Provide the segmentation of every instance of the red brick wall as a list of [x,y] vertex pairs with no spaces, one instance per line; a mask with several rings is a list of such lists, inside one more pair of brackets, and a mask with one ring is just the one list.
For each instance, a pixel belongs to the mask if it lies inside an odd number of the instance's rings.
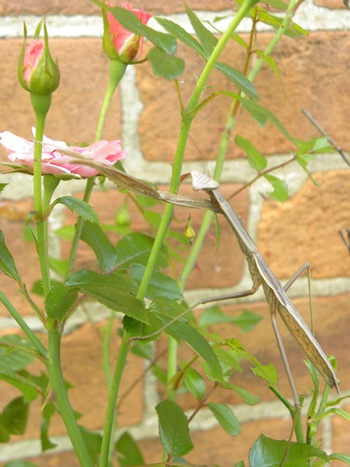
[[[342,392],[350,388],[348,332],[350,321],[350,258],[337,230],[350,227],[349,203],[350,171],[338,154],[319,156],[310,167],[320,186],[315,186],[295,164],[282,171],[291,187],[291,198],[283,204],[264,198],[265,185],[260,182],[237,197],[233,203],[277,277],[284,281],[291,277],[301,264],[308,261],[312,268],[316,335],[326,352],[337,356]],[[301,113],[301,107],[307,108],[345,151],[350,151],[349,123],[350,13],[339,0],[317,1],[300,6],[301,18],[312,31],[309,37],[295,40],[283,39],[273,55],[279,67],[283,86],[271,70],[265,67],[255,81],[262,103],[274,112],[293,135],[302,139],[319,135]],[[123,138],[129,151],[127,168],[132,174],[167,185],[179,128],[178,106],[173,83],[153,77],[147,64],[129,72],[122,86],[122,96],[114,99],[105,133],[107,139]],[[101,49],[100,38],[88,37],[51,37],[50,43],[54,56],[58,57],[62,82],[54,95],[46,132],[50,137],[71,142],[92,142],[103,96],[108,82],[108,62]],[[21,46],[21,15],[47,15],[49,35],[51,21],[56,32],[65,21],[63,16],[88,15],[87,21],[98,14],[98,9],[86,0],[67,2],[62,0],[9,2],[0,0],[1,23],[6,33],[0,42],[1,85],[0,128],[29,138],[34,121],[29,102],[29,95],[21,89],[16,79],[17,62]],[[194,438],[196,448],[188,459],[199,464],[227,466],[247,457],[249,448],[261,432],[278,438],[289,435],[290,424],[283,409],[270,392],[247,371],[234,381],[261,397],[261,404],[255,407],[245,406],[234,394],[218,390],[212,400],[231,404],[242,422],[242,435],[232,439],[206,418],[195,423]],[[74,409],[83,414],[82,423],[91,429],[101,429],[106,403],[99,328],[106,314],[99,310],[85,314],[81,313],[69,323],[69,331],[63,339],[63,364],[67,379],[75,385],[70,394]],[[219,251],[215,251],[215,240],[208,239],[196,269],[189,280],[189,300],[213,294],[240,282],[244,276],[244,260],[228,227],[223,224],[222,241]],[[0,198],[0,223],[26,283],[29,287],[38,274],[33,245],[22,242],[24,219],[32,206],[28,176],[17,176],[16,181]],[[141,444],[148,462],[158,460],[160,451],[155,429],[147,428],[146,417],[155,417],[152,409],[157,400],[156,386],[152,379],[137,385],[125,403],[119,420],[121,426],[131,428],[136,437],[144,439]],[[186,160],[196,162],[200,171],[212,169],[227,111],[227,98],[214,99],[194,124]],[[240,336],[230,325],[219,329],[225,337],[240,337],[248,349],[265,363],[273,362],[279,370],[282,393],[290,393],[273,336],[266,305],[261,295],[249,302],[225,307],[229,313],[237,313],[244,308],[263,313],[265,318],[252,333]],[[291,147],[275,129],[262,130],[242,113],[233,132],[247,137],[276,163],[283,161]],[[252,175],[242,153],[231,143],[228,162],[223,177],[223,191],[228,196],[242,183],[248,182]],[[0,447],[0,461],[15,458],[20,451],[26,459],[40,451],[34,441],[39,436],[40,408],[39,402],[34,405],[28,431],[25,436],[31,443]],[[59,437],[61,452],[30,460],[41,466],[79,465],[65,443],[65,429],[57,418],[51,434]],[[301,353],[287,331],[281,329],[298,389],[302,390],[310,384]],[[91,200],[105,222],[112,221],[124,198],[113,190],[103,194],[97,190]],[[326,448],[349,453],[346,423],[335,417],[325,428]],[[203,64],[187,50],[179,47],[188,65],[182,79],[181,88],[186,98]],[[135,0],[134,4],[154,14],[165,15],[184,12],[183,1],[164,2]],[[308,319],[307,285],[304,278],[290,290],[297,308]],[[218,12],[231,8],[229,0],[189,0],[191,9]],[[1,276],[0,285],[26,317],[31,318],[31,311],[13,289],[12,282]],[[122,394],[142,370],[141,361],[130,356],[123,382]],[[238,46],[234,43],[224,54],[233,66],[240,66],[242,56]],[[5,308],[0,306],[0,324],[2,332],[14,331]],[[14,391],[1,382],[1,407],[13,397]],[[131,213],[134,226],[142,231],[145,227],[135,208]],[[176,216],[184,225],[188,214],[188,209],[176,208]],[[223,77],[213,73],[210,84],[215,87],[223,86]],[[259,38],[259,48],[263,48],[272,35],[266,31]],[[194,227],[198,229],[203,214],[197,210],[192,216]],[[76,182],[69,185],[69,191],[81,194],[83,185]],[[181,397],[181,404],[190,410],[194,402],[188,397]],[[86,265],[91,259],[83,249],[78,259]],[[5,19],[12,25],[5,30]]]

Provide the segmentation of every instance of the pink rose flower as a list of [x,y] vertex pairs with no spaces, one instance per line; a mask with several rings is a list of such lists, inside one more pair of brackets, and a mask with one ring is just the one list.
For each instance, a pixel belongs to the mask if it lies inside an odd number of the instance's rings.
[[[141,56],[144,42],[144,37],[133,33],[124,28],[110,12],[107,12],[107,19],[104,14],[104,37],[103,39],[105,51],[110,58],[114,59],[118,59],[126,63],[131,63],[137,60]],[[127,10],[133,12],[136,16],[143,24],[147,24],[152,15],[146,13],[141,9],[132,8],[132,6],[129,2],[125,2],[121,7]],[[113,6],[107,2],[107,6]],[[111,50],[112,46],[115,50]]]
[[23,78],[27,85],[30,86],[30,81],[33,74],[33,70],[37,67],[42,55],[44,49],[44,45],[43,41],[39,40],[33,39],[25,48],[22,65],[23,73]]
[[[90,167],[71,161],[77,158],[66,154],[59,149],[73,151],[88,159],[95,161],[108,166],[112,166],[115,162],[125,159],[126,154],[121,147],[121,141],[117,140],[109,142],[105,140],[98,141],[86,147],[68,146],[65,142],[52,140],[44,136],[42,148],[42,174],[48,174],[84,177],[92,177],[100,173],[97,169]],[[17,136],[10,132],[6,131],[0,134],[0,144],[9,152],[8,157],[10,161],[29,168],[28,172],[32,173],[34,160],[34,142]],[[35,128],[32,133],[35,134]]]

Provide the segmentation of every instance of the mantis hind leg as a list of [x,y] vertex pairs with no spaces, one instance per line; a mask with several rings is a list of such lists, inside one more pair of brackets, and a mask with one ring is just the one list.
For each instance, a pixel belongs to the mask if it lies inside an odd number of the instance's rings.
[[276,316],[276,309],[277,303],[272,310],[272,305],[270,310],[271,316],[271,320],[273,329],[278,346],[287,376],[292,392],[295,407],[297,410],[300,406],[299,402],[299,398],[294,382],[286,353],[284,346],[278,327]]
[[311,268],[309,263],[304,263],[292,277],[283,287],[283,288],[286,292],[293,284],[300,275],[306,270],[307,270],[308,274],[308,283],[309,299],[310,321],[310,328],[313,335],[314,335],[314,331],[313,310],[312,303],[311,282]]
[[272,325],[281,356],[287,376],[292,391],[294,403],[294,409],[288,403],[287,407],[290,412],[292,419],[292,426],[288,440],[288,443],[286,449],[279,465],[279,467],[283,466],[289,450],[293,434],[296,429],[297,425],[300,425],[301,421],[300,416],[301,412],[301,408],[297,391],[294,382],[286,353],[284,346],[278,327],[276,316],[276,304],[272,304],[270,309]]

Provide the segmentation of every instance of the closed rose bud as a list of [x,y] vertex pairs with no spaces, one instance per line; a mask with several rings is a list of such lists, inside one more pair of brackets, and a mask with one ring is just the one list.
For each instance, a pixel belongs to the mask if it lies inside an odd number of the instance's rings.
[[[118,22],[111,12],[102,11],[104,24],[103,45],[106,55],[113,60],[119,60],[127,64],[133,63],[138,60],[142,53],[144,38],[145,37],[137,35],[126,29]],[[146,24],[152,16],[141,9],[132,8],[131,3],[127,2],[121,6],[125,9],[134,13],[139,20],[144,24]],[[111,6],[110,2],[105,4]]]
[[44,25],[44,40],[38,38],[41,30],[42,22],[40,22],[35,32],[34,39],[27,41],[27,34],[25,25],[24,27],[24,41],[18,67],[18,76],[20,83],[24,89],[35,95],[48,95],[54,92],[58,87],[60,80],[58,65],[51,57],[48,45],[48,37],[45,22]]

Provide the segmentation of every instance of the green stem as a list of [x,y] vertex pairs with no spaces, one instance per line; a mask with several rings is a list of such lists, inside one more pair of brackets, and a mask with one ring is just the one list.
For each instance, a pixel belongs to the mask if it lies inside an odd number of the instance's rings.
[[108,403],[104,428],[101,451],[100,462],[100,467],[108,467],[109,463],[109,459],[110,447],[112,439],[113,428],[115,423],[115,409],[120,387],[122,376],[130,346],[128,333],[124,330],[120,347],[118,352],[118,356],[111,386],[110,386]]
[[[74,266],[76,258],[78,247],[84,223],[84,219],[81,217],[79,217],[76,224],[75,231],[69,256],[68,261],[66,273],[66,280],[70,276],[73,271]],[[90,199],[91,193],[94,186],[95,176],[87,180],[84,193],[83,200],[88,203]]]
[[330,390],[330,388],[326,383],[323,391],[317,412],[314,417],[315,421],[310,422],[312,427],[312,428],[311,432],[309,428],[308,432],[307,441],[306,441],[308,445],[314,446],[318,428],[321,420],[320,416],[324,413],[327,407],[327,401],[329,396]]
[[0,300],[20,327],[37,350],[40,354],[42,356],[46,358],[47,354],[47,350],[38,338],[30,328],[15,308],[5,295],[0,290]]
[[115,320],[115,312],[113,311],[110,315],[107,324],[101,331],[102,335],[103,347],[103,367],[105,375],[107,387],[110,387],[112,380],[111,370],[110,363],[110,346],[112,341],[113,327]]
[[275,386],[269,385],[269,388],[286,407],[290,413],[291,417],[293,421],[293,426],[297,441],[305,444],[305,439],[302,426],[301,413],[301,407],[296,407],[287,400],[280,392]]
[[259,0],[244,0],[240,8],[225,32],[217,43],[204,68],[198,80],[187,109],[189,113],[197,106],[210,74],[226,45],[231,39],[233,34],[241,22],[249,12],[249,11]]
[[[108,111],[115,91],[126,70],[127,65],[125,63],[115,60],[110,60],[109,79],[109,84],[104,99],[100,114],[95,137],[95,141],[99,141],[102,137]],[[76,225],[75,232],[68,260],[66,279],[72,273],[77,253],[79,243],[84,223],[84,218],[79,217]],[[95,181],[95,177],[92,177],[87,180],[83,200],[87,203],[89,202]]]
[[[109,319],[106,326],[101,329],[103,359],[102,364],[105,376],[106,384],[106,388],[111,388],[112,384],[112,375],[110,362],[111,348],[112,339],[115,320],[115,311],[110,311]],[[110,440],[113,440],[116,427],[117,406],[116,405],[113,407],[114,415],[114,421],[111,426],[110,432],[108,434]],[[113,455],[113,443],[109,442],[109,447],[108,458],[111,459]],[[109,416],[109,411],[106,416],[106,421]],[[119,352],[118,357],[119,359]]]
[[[286,29],[289,25],[295,13],[295,8],[298,4],[298,0],[291,0],[286,11],[283,21],[281,25],[277,30],[272,39],[264,51],[264,55],[271,55],[271,54],[285,33]],[[254,81],[257,75],[260,71],[265,62],[264,58],[260,58],[255,62],[254,66],[248,75],[248,79],[252,82]]]
[[108,111],[115,91],[119,83],[124,75],[126,70],[127,64],[117,60],[110,60],[109,77],[109,84],[104,99],[102,107],[100,113],[99,120],[96,132],[95,140],[97,141],[101,139],[102,137]]
[[47,221],[43,215],[44,211],[43,207],[42,192],[42,171],[41,169],[42,143],[46,118],[49,109],[51,104],[51,95],[39,95],[31,94],[32,105],[36,116],[36,129],[34,149],[33,178],[34,208],[36,215],[37,239],[37,246],[43,286],[44,296],[46,296],[50,288],[50,277],[48,255],[48,240]]
[[48,329],[48,349],[49,361],[47,365],[51,387],[55,395],[59,411],[64,423],[76,454],[80,463],[81,467],[93,467],[93,463],[90,456],[77,422],[67,394],[67,390],[63,376],[60,356],[61,340],[63,327],[54,320],[49,319],[47,327]]
[[[189,276],[191,273],[197,261],[208,231],[212,223],[215,214],[211,211],[206,211],[203,217],[199,231],[196,235],[196,239],[192,246],[191,250],[185,265],[181,273],[179,284],[182,289],[184,289]],[[213,178],[219,181],[221,176],[224,164],[231,133],[234,126],[235,120],[233,116],[237,101],[233,101],[231,105],[226,123],[226,126],[222,137],[214,171]]]

